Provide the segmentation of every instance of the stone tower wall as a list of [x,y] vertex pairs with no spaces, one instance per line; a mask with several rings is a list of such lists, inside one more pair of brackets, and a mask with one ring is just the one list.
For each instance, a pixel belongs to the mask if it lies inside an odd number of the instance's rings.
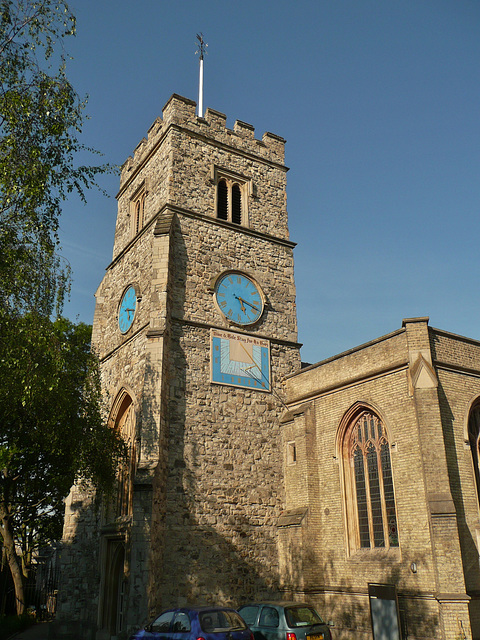
[[[84,581],[90,594],[90,623],[97,603],[100,625],[104,624],[107,542],[116,536],[125,546],[125,634],[167,605],[189,602],[239,603],[249,598],[278,595],[280,589],[276,522],[285,502],[278,420],[285,376],[300,367],[296,319],[293,249],[288,233],[285,186],[284,139],[269,133],[255,140],[253,127],[238,120],[230,131],[224,115],[208,109],[204,118],[196,118],[194,103],[174,94],[122,170],[113,258],[97,291],[93,343],[101,361],[102,380],[108,409],[122,389],[130,395],[135,407],[137,453],[132,516],[121,521],[101,524],[82,533],[98,541],[98,561]],[[210,383],[210,330],[212,326],[269,340],[272,393]],[[254,325],[243,328],[229,324],[214,304],[214,279],[227,269],[243,270],[258,282],[266,296],[264,316]],[[249,187],[243,191],[246,215],[240,225],[217,219],[215,208],[217,170],[240,178]],[[117,329],[120,298],[128,285],[134,285],[139,299],[133,325],[124,335]],[[144,225],[138,234],[132,235],[132,203],[139,193],[145,193]],[[82,542],[72,534],[68,541],[71,551]],[[106,627],[97,634],[98,640],[108,636]]]

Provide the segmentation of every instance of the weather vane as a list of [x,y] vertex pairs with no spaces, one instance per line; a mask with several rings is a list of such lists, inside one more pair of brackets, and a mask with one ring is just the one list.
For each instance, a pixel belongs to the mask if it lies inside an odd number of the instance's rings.
[[203,118],[203,60],[206,53],[206,48],[209,46],[204,41],[202,32],[196,35],[198,42],[198,48],[195,54],[199,53],[199,89],[198,112],[198,116]]

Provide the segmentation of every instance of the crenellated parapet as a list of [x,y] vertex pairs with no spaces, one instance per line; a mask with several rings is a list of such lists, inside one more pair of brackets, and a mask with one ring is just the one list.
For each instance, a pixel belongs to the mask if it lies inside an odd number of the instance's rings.
[[270,132],[265,132],[261,140],[255,137],[255,130],[253,126],[240,120],[236,120],[232,130],[226,126],[227,115],[207,107],[204,117],[197,117],[196,112],[196,102],[174,93],[167,102],[162,111],[162,118],[157,117],[147,133],[147,137],[142,139],[135,149],[134,154],[127,159],[122,168],[120,189],[133,173],[140,168],[172,127],[190,132],[191,136],[213,140],[223,147],[231,148],[242,154],[250,155],[270,163],[284,165],[285,153],[285,139]]

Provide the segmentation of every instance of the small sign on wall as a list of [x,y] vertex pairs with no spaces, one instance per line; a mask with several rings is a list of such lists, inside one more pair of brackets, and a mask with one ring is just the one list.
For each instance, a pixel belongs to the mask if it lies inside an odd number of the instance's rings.
[[368,589],[373,636],[373,640],[401,640],[401,630],[399,614],[397,594],[395,585],[368,583]]
[[223,330],[211,329],[211,379],[212,383],[248,388],[263,391],[270,391],[270,345],[268,340]]

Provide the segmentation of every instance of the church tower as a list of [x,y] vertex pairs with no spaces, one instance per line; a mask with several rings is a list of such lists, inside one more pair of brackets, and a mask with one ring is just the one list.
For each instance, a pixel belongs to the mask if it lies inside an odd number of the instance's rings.
[[113,258],[97,291],[92,341],[101,361],[102,380],[112,428],[120,429],[128,443],[131,459],[119,473],[118,495],[100,511],[94,509],[91,494],[75,486],[67,502],[61,615],[98,629],[97,638],[122,637],[152,615],[171,605],[198,602],[239,604],[246,599],[272,597],[280,591],[276,522],[284,505],[283,458],[279,420],[284,377],[300,368],[296,318],[293,248],[288,232],[284,140],[271,132],[255,139],[253,126],[237,120],[232,130],[226,127],[226,116],[208,108],[204,117],[196,117],[194,102],[174,94],[124,167],[121,174]]

